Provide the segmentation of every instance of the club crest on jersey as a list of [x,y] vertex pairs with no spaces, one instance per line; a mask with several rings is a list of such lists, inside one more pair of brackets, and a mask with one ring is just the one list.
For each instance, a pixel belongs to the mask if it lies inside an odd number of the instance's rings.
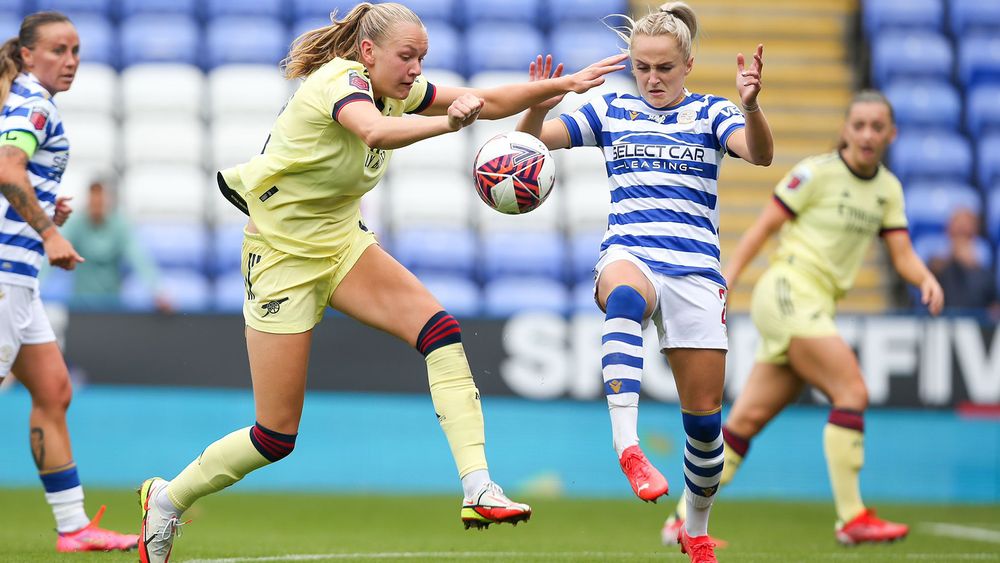
[[688,124],[694,122],[697,114],[692,110],[687,110],[679,113],[677,120],[679,124]]
[[45,126],[49,117],[49,113],[45,109],[36,107],[37,108],[33,108],[29,116],[29,120],[36,130],[42,130]]
[[800,186],[802,182],[802,178],[797,175],[793,175],[793,176],[787,185],[787,189],[791,190],[795,190]]
[[366,92],[370,90],[369,82],[356,71],[350,71],[348,75],[348,80],[350,85],[355,88]]

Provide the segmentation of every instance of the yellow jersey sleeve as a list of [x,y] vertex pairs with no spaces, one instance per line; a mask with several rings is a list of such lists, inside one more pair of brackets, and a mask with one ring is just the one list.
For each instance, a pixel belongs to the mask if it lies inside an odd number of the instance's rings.
[[342,64],[339,72],[332,73],[324,91],[326,98],[326,107],[331,108],[331,117],[336,121],[340,111],[348,104],[359,101],[374,104],[371,82],[362,64],[351,61],[344,61],[348,64]]
[[816,190],[814,181],[815,171],[807,162],[801,162],[788,173],[776,186],[774,192],[775,199],[793,216],[797,216],[809,207],[813,195]]
[[427,109],[431,104],[436,96],[436,87],[430,83],[421,75],[416,78],[408,96],[404,101],[404,112],[409,114],[420,113]]
[[905,209],[903,191],[901,184],[894,177],[894,180],[886,191],[886,201],[880,234],[896,230],[904,230],[908,228],[908,222],[905,213]]

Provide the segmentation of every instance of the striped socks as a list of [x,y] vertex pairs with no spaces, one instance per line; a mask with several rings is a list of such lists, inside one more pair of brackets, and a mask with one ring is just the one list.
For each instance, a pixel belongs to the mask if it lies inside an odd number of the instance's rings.
[[42,471],[38,474],[45,490],[45,497],[52,509],[58,532],[62,534],[79,530],[87,526],[89,522],[84,509],[84,493],[75,464],[71,462],[64,466]]
[[694,537],[706,535],[710,510],[719,486],[724,463],[724,450],[720,407],[709,411],[690,411],[682,409],[683,424],[687,437],[684,455],[684,469],[686,488],[686,498],[687,518],[685,524],[688,535]]
[[639,443],[637,430],[638,407],[643,367],[643,354],[642,319],[647,304],[642,295],[631,286],[623,285],[613,289],[607,298],[602,340],[602,372],[611,421],[614,447],[619,458],[625,449]]

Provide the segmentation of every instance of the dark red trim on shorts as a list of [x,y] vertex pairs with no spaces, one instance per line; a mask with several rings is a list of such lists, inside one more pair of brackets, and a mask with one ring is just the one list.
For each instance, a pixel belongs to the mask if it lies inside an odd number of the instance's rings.
[[827,422],[831,424],[860,432],[864,432],[864,425],[863,412],[845,409],[832,408]]

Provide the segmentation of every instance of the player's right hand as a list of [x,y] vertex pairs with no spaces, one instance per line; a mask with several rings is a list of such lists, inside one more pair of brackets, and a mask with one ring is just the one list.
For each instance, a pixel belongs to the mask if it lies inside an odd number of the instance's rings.
[[81,263],[85,261],[76,251],[70,242],[62,236],[54,226],[43,234],[43,245],[45,253],[49,260],[50,265],[67,270],[73,270],[77,263]]
[[576,73],[572,74],[567,77],[570,81],[570,85],[569,90],[578,93],[584,93],[592,88],[603,84],[605,80],[604,75],[624,69],[626,65],[620,64],[629,57],[627,53],[622,53],[617,55],[611,56],[594,63]]
[[448,122],[452,131],[457,131],[472,124],[477,119],[486,100],[472,94],[466,93],[454,100],[447,110]]
[[[553,71],[552,65],[553,61],[551,55],[546,55],[543,60],[542,55],[538,55],[536,60],[530,63],[529,68],[529,82],[544,80],[550,78],[557,78],[562,76],[564,66],[560,62]],[[533,109],[547,111],[553,108],[560,103],[566,94],[562,94],[551,98],[533,106]]]

